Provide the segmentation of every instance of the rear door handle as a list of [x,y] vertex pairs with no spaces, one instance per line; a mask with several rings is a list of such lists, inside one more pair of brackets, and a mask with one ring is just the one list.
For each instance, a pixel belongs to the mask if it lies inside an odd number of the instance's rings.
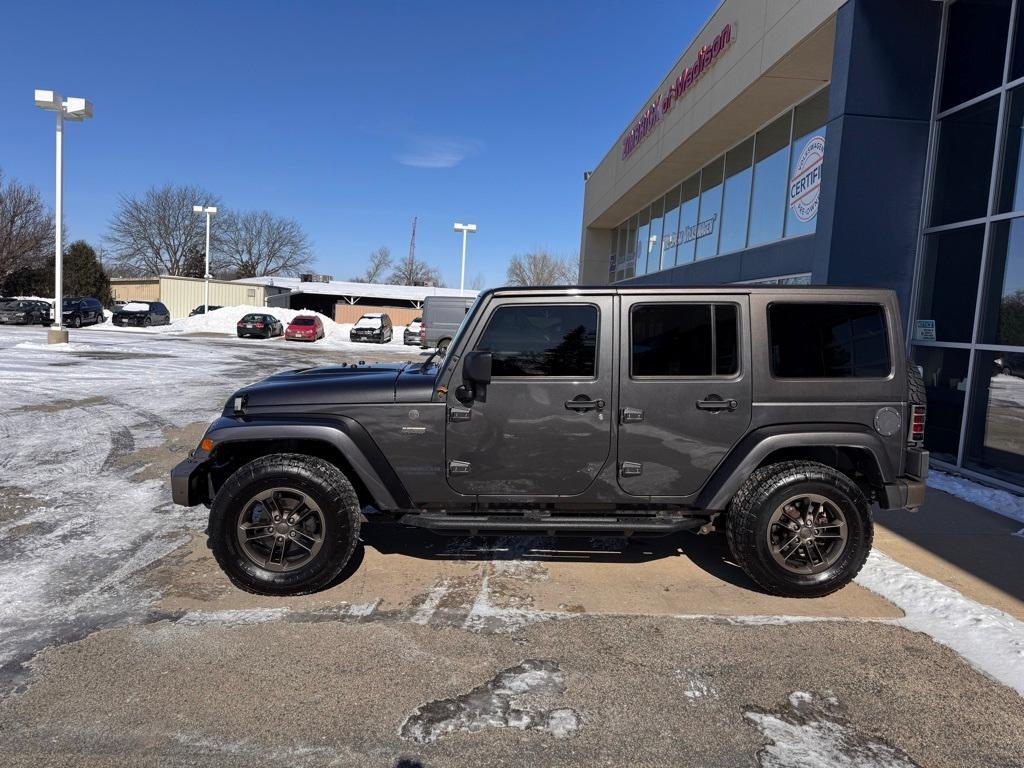
[[735,399],[726,400],[715,394],[710,394],[705,399],[696,401],[696,407],[699,409],[713,412],[728,411],[734,411],[739,406]]
[[581,394],[570,400],[565,401],[564,405],[566,409],[578,412],[584,412],[594,410],[603,410],[606,406],[605,400],[601,399],[590,399],[588,396]]

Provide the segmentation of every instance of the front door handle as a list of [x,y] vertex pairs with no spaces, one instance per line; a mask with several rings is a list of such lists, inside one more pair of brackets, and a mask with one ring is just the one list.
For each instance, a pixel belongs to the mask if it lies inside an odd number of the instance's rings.
[[699,409],[713,412],[728,411],[735,411],[738,406],[737,400],[733,399],[726,400],[715,394],[709,394],[705,399],[696,401],[696,407]]
[[601,399],[590,399],[587,395],[581,394],[570,400],[565,401],[564,405],[566,409],[578,412],[585,412],[593,410],[603,410],[606,406],[605,400]]

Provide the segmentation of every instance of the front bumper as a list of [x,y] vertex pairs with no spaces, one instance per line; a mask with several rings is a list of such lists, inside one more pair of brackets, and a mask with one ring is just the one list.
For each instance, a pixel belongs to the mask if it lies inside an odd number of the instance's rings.
[[350,342],[378,343],[383,340],[383,334],[356,334],[350,333]]
[[20,317],[0,315],[0,324],[23,325],[27,325],[31,323],[32,319],[28,317]]
[[172,499],[175,504],[183,506],[193,506],[210,501],[209,476],[206,468],[207,456],[198,456],[193,454],[175,466],[170,473],[171,481]]

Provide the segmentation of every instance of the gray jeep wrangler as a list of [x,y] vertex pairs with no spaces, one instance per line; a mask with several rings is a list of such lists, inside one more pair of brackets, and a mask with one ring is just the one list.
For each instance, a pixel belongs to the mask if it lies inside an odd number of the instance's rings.
[[871,507],[917,509],[924,497],[929,454],[922,448],[925,413],[923,381],[906,359],[897,299],[889,290],[729,286],[710,288],[502,288],[481,293],[442,359],[395,365],[339,365],[286,371],[234,392],[196,450],[171,472],[173,498],[180,505],[210,504],[209,537],[217,560],[240,589],[279,596],[322,589],[339,575],[355,549],[363,513],[442,533],[660,535],[687,530],[707,533],[724,527],[734,559],[752,579],[770,593],[798,597],[823,596],[845,585],[859,572],[872,546]]

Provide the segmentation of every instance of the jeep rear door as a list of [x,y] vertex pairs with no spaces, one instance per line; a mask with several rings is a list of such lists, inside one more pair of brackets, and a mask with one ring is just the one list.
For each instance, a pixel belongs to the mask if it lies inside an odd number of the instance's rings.
[[638,496],[687,496],[698,491],[731,448],[745,434],[751,419],[751,387],[749,329],[749,300],[746,294],[701,294],[650,296],[623,294],[621,306],[620,385],[618,444],[618,483],[625,492]]
[[584,296],[558,295],[497,298],[489,303],[460,354],[473,349],[492,353],[492,378],[484,397],[461,403],[455,396],[457,382],[462,381],[461,360],[456,365],[447,398],[446,459],[449,486],[459,493],[486,496],[572,496],[586,491],[610,457],[611,443],[614,335],[613,297],[610,293]]

